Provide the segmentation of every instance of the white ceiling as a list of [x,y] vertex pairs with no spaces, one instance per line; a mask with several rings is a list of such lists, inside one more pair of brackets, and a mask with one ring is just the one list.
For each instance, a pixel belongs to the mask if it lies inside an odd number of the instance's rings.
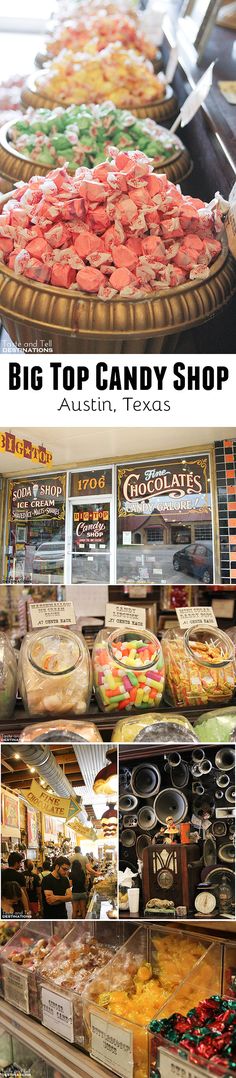
[[[90,427],[86,431],[82,429],[58,428],[41,428],[14,428],[13,433],[20,438],[24,437],[38,445],[46,445],[47,449],[53,454],[52,468],[62,469],[70,466],[87,462],[99,462],[107,459],[114,460],[118,457],[125,459],[130,456],[171,451],[209,444],[220,439],[236,437],[236,428],[217,427],[203,428],[199,427],[189,428],[145,428],[129,429],[124,427],[111,429]],[[16,476],[22,473],[26,475],[38,473],[45,470],[29,461],[20,459],[9,453],[1,453],[0,462],[0,474],[7,476]]]

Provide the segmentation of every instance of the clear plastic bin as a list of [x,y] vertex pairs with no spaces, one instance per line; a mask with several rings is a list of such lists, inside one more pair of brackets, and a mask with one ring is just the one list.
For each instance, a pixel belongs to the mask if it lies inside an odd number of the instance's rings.
[[146,630],[126,629],[112,631],[104,628],[98,633],[93,650],[93,677],[96,696],[100,708],[103,712],[140,710],[156,709],[160,706],[163,694],[165,681],[164,664],[161,644],[155,636]]
[[83,1000],[83,996],[85,989],[95,976],[100,965],[105,968],[130,933],[130,928],[114,922],[107,923],[97,922],[93,924],[85,922],[75,924],[64,940],[58,946],[54,954],[44,962],[38,981],[38,988],[40,1019],[43,1025],[53,1030],[69,1041],[84,1047]]
[[182,708],[226,705],[232,700],[236,682],[235,651],[234,646],[227,634],[213,627],[199,626],[191,628],[184,633],[181,629],[167,630],[162,639],[162,643],[166,675],[166,698],[172,706]]
[[19,688],[24,704],[27,713],[32,717],[39,715],[54,715],[58,718],[62,715],[80,715],[86,712],[89,706],[92,687],[92,675],[89,651],[83,637],[80,633],[59,626],[55,628],[47,628],[27,634],[21,648],[19,662]]
[[0,632],[0,719],[7,719],[11,718],[15,707],[17,691],[17,662],[16,653],[12,647],[6,635]]
[[58,929],[55,923],[36,920],[25,924],[5,946],[0,954],[0,967],[4,998],[15,1007],[28,1014],[38,1019],[39,1015],[37,983],[38,972],[50,950],[54,952],[65,928],[58,921]]
[[102,1062],[124,1078],[131,1074],[136,1078],[149,1078],[152,1071],[152,1036],[148,1029],[151,1017],[166,1017],[177,1011],[184,1013],[202,998],[220,991],[222,971],[222,945],[216,942],[212,943],[205,937],[170,926],[150,925],[138,928],[119,953],[100,974],[94,977],[84,996],[84,1020],[86,1035],[85,1044],[91,1056]]

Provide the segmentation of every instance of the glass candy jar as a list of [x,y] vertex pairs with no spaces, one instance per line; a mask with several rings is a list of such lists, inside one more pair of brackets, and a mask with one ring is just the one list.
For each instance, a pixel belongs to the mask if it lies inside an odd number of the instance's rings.
[[90,700],[92,685],[91,663],[88,649],[82,634],[58,626],[54,628],[47,628],[27,634],[21,648],[19,664],[19,687],[26,711],[31,716],[54,714],[58,717],[62,714],[67,715],[80,715],[87,711]]
[[167,630],[162,641],[166,675],[166,697],[172,705],[182,708],[205,706],[217,704],[225,705],[230,702],[233,696],[235,687],[235,660],[233,643],[228,636],[217,628],[198,625],[188,630],[184,633],[181,629]]
[[130,711],[134,709],[155,709],[160,706],[164,689],[164,664],[161,644],[154,635],[146,630],[126,629],[112,631],[104,628],[99,633],[96,639],[93,651],[93,677],[96,696],[100,709],[105,712],[118,711]]

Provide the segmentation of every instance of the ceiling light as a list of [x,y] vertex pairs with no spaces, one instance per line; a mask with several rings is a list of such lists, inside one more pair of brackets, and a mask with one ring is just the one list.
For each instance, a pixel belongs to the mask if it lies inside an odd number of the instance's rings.
[[15,753],[14,755],[14,759],[17,760],[21,759],[20,758],[20,754],[19,753]]
[[32,774],[35,773],[35,768],[33,767],[28,768],[30,769],[30,771]]
[[118,779],[116,767],[116,763],[108,761],[107,765],[99,771],[94,782],[93,787],[94,793],[99,794],[105,795],[107,797],[118,797]]

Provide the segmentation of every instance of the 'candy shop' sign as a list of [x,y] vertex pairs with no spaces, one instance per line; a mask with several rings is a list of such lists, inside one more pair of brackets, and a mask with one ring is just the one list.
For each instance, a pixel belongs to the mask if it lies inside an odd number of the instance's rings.
[[6,453],[10,453],[19,458],[23,458],[42,465],[51,465],[53,458],[52,453],[43,446],[34,445],[31,441],[24,438],[20,438],[9,432],[0,432],[0,452]]

